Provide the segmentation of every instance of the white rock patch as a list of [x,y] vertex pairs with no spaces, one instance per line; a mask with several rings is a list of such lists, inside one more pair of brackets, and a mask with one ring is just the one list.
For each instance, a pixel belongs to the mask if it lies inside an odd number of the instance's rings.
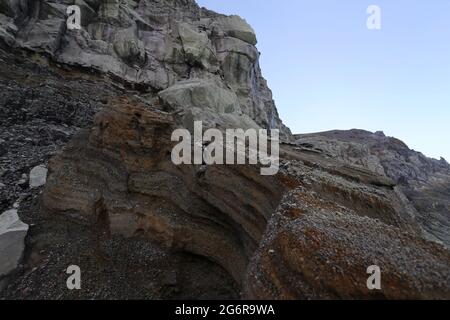
[[0,215],[0,277],[4,276],[16,269],[22,257],[25,246],[24,241],[25,237],[27,234],[29,226],[20,220],[16,209],[6,211]]
[[41,165],[34,168],[30,171],[29,182],[30,187],[32,188],[36,188],[45,185],[47,176],[48,170],[45,166]]

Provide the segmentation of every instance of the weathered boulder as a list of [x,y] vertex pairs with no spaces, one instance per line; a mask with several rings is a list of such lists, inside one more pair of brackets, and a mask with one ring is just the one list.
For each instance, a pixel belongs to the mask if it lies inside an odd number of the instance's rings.
[[142,106],[133,101],[122,99],[96,116],[94,128],[79,133],[75,139],[66,147],[65,151],[51,161],[51,171],[44,193],[43,202],[47,211],[57,214],[70,211],[76,221],[89,224],[99,220],[109,232],[131,238],[140,234],[156,241],[173,250],[182,250],[208,258],[222,266],[238,284],[243,281],[248,260],[257,245],[266,225],[266,221],[278,203],[283,188],[276,178],[269,176],[261,176],[257,167],[243,166],[176,166],[172,163],[170,155],[173,144],[170,140],[176,122],[171,115],[150,107]]
[[120,31],[116,33],[113,45],[116,53],[122,59],[129,65],[138,67],[144,65],[146,61],[146,54],[143,42],[136,37],[134,31],[129,29],[125,29]]
[[0,0],[0,12],[1,12],[10,17],[15,18],[19,17],[24,14],[26,13],[28,6],[28,1],[26,0]]
[[13,209],[14,210],[9,210],[0,215],[0,278],[7,275],[16,269],[22,258],[25,246],[24,241],[28,231],[28,225],[22,222],[18,217],[17,210]]
[[48,169],[43,165],[42,165],[34,167],[30,172],[29,177],[29,184],[31,188],[37,188],[42,186],[45,185],[47,177]]
[[171,109],[176,110],[181,109],[185,111],[183,122],[186,128],[191,129],[194,121],[203,121],[206,127],[235,128],[240,128],[244,129],[253,128],[260,128],[255,122],[241,111],[238,98],[234,92],[228,89],[223,88],[213,82],[199,79],[193,79],[179,82],[158,94],[163,103],[168,105]]

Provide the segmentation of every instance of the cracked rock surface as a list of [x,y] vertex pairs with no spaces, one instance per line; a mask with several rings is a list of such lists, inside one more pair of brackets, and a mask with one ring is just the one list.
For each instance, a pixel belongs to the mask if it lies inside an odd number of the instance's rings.
[[[444,160],[428,159],[396,139],[360,130],[292,135],[279,118],[269,89],[259,69],[256,32],[241,17],[221,15],[197,6],[193,0],[123,1],[76,0],[82,11],[82,30],[65,30],[65,8],[75,1],[54,1],[0,0],[0,213],[15,208],[19,219],[29,226],[28,234],[21,233],[20,258],[7,260],[15,265],[0,280],[0,297],[8,299],[350,299],[450,299],[449,206],[449,164]],[[179,127],[190,128],[195,120],[203,120],[205,128],[281,129],[280,170],[276,176],[261,176],[258,165],[173,165],[171,133]],[[81,266],[82,290],[67,291],[65,270],[71,265]],[[382,290],[368,291],[366,268],[377,264],[382,270]]]

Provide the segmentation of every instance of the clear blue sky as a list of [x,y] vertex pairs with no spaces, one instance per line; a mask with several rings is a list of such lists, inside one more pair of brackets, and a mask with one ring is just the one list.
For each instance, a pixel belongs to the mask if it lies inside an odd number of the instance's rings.
[[[230,0],[196,0],[200,5],[224,14],[237,14],[245,18],[253,27],[257,34],[263,74],[266,78],[273,93],[281,118],[296,133],[357,128],[373,131],[383,130],[386,135],[398,137],[414,149],[436,158],[442,156],[450,162],[450,0]],[[366,9],[371,4],[378,5],[382,11],[382,29],[378,31],[368,30]]]

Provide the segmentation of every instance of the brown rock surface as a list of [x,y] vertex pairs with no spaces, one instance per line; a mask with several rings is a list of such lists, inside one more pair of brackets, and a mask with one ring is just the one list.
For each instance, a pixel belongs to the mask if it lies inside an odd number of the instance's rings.
[[[192,0],[130,1],[84,1],[83,31],[68,31],[63,28],[65,1],[41,1],[32,6],[26,1],[10,0],[0,5],[0,108],[0,143],[1,213],[17,203],[20,219],[30,225],[23,262],[14,273],[0,280],[0,297],[18,299],[137,299],[248,298],[265,299],[450,298],[449,215],[449,166],[445,160],[432,160],[412,151],[399,140],[358,130],[295,136],[295,143],[281,145],[281,169],[277,176],[261,176],[258,166],[234,166],[174,165],[170,159],[172,130],[201,118],[208,126],[222,129],[231,126],[280,128],[285,141],[292,136],[279,118],[269,89],[260,72],[254,31],[241,18],[224,16],[198,7]],[[80,265],[83,273],[83,290],[67,291],[65,269],[72,264]],[[45,187],[29,189],[28,172],[41,163],[50,169]],[[368,291],[366,268],[375,264],[381,267],[382,291]]]

